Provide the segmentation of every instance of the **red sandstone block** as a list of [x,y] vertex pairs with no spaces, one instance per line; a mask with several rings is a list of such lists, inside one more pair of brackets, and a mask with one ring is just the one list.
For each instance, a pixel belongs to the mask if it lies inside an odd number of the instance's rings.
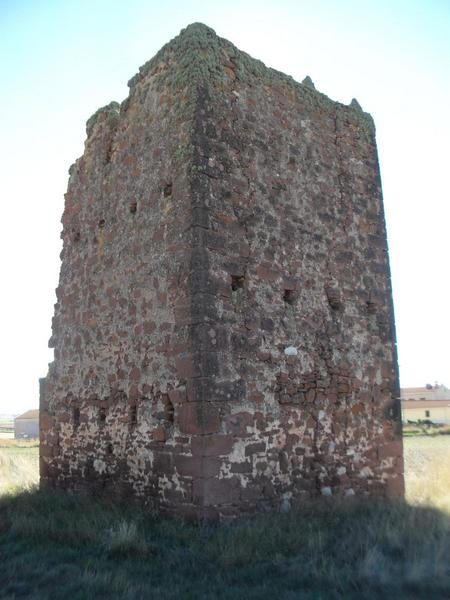
[[182,482],[183,489],[181,490],[170,488],[164,490],[163,495],[164,499],[168,502],[176,505],[180,505],[184,502],[190,502],[192,499],[192,493],[191,489],[190,482]]
[[237,436],[243,436],[247,435],[247,427],[252,427],[254,423],[254,415],[246,411],[242,411],[228,416],[225,420],[227,431]]
[[404,460],[403,456],[399,456],[395,458],[394,463],[394,467],[395,471],[399,474],[403,474],[404,472]]
[[49,467],[46,459],[40,453],[39,462],[39,470],[41,481],[41,486],[43,483],[46,484],[49,482],[46,480],[49,475]]
[[245,320],[245,327],[250,330],[253,331],[259,331],[260,327],[261,327],[261,323],[260,319],[254,316],[250,319]]
[[173,459],[172,454],[165,452],[155,452],[153,466],[153,470],[156,475],[163,474],[167,474],[172,472],[173,468],[173,463],[172,465]]
[[396,440],[398,441],[393,441],[378,447],[378,456],[380,460],[385,458],[402,456],[403,452],[403,445],[401,440]]
[[141,374],[140,370],[139,368],[135,366],[130,371],[129,376],[130,380],[137,381],[139,381]]
[[133,384],[129,386],[128,395],[128,399],[131,406],[136,404],[137,401],[139,396],[139,390],[137,385]]
[[259,403],[263,402],[264,398],[264,396],[262,393],[258,392],[254,392],[248,396],[248,398],[250,402]]
[[210,435],[202,435],[194,437],[191,445],[193,454],[201,456],[213,456],[226,455],[231,452],[233,445],[233,439],[231,435],[214,434]]
[[276,271],[272,269],[266,267],[262,265],[258,265],[256,269],[257,276],[262,280],[270,282],[273,282],[278,280],[280,276],[280,274]]
[[358,398],[361,403],[365,404],[369,404],[371,401],[371,395],[367,392],[361,392],[358,394]]
[[283,285],[284,289],[291,290],[296,290],[298,286],[298,283],[296,279],[288,276],[283,276]]
[[403,497],[405,493],[405,486],[404,479],[403,475],[398,475],[391,477],[387,480],[386,487],[386,495],[390,497]]
[[216,408],[209,403],[203,402],[188,402],[183,404],[178,408],[177,415],[178,426],[181,433],[192,434],[208,434],[217,432],[220,428],[220,416]]
[[363,456],[370,461],[374,463],[376,460],[378,456],[378,454],[375,448],[371,448],[369,449],[363,453]]
[[238,502],[240,493],[239,484],[239,480],[235,477],[228,479],[220,479],[214,478],[194,480],[193,492],[194,498],[201,501],[202,499],[205,506],[209,506],[226,504],[230,504]]
[[153,333],[156,329],[156,323],[152,321],[145,321],[143,324],[143,330],[146,335],[149,335]]
[[217,477],[219,473],[221,462],[219,459],[211,457],[201,456],[189,456],[181,454],[174,457],[174,465],[180,475],[197,478],[208,477]]
[[243,462],[238,462],[230,463],[230,469],[232,473],[242,473],[247,474],[252,472],[252,465],[251,461],[247,461]]
[[265,452],[266,448],[266,443],[264,442],[257,442],[255,443],[251,443],[246,446],[245,450],[245,454],[246,456],[250,456],[257,453],[264,452]]
[[168,396],[172,404],[175,406],[182,403],[186,401],[186,390],[184,387],[168,391]]
[[192,312],[191,305],[189,301],[184,300],[184,304],[179,304],[174,307],[174,311],[175,321],[176,325],[180,327],[180,326],[187,325],[193,322],[194,320]]
[[47,444],[42,444],[44,445],[40,445],[40,456],[45,458],[49,458],[53,457],[53,448],[51,445]]
[[167,434],[166,429],[164,426],[160,426],[153,430],[152,435],[152,439],[157,442],[165,442],[166,440]]
[[242,488],[240,494],[241,500],[244,502],[256,503],[260,502],[263,494],[263,489],[261,484],[255,484],[252,480],[247,486]]
[[194,357],[191,353],[185,353],[178,356],[175,360],[177,374],[180,379],[187,379],[200,376],[200,370],[198,357]]
[[174,440],[177,444],[186,445],[190,443],[190,437],[188,436],[176,436],[174,439]]
[[42,411],[41,409],[39,417],[39,424],[41,432],[46,432],[51,430],[53,426],[53,420],[51,416],[47,411]]

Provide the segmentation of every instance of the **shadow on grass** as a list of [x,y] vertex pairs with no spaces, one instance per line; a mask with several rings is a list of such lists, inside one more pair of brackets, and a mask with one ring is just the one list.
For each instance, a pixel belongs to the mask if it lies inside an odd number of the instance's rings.
[[190,600],[242,599],[323,600],[389,599],[404,600],[448,599],[450,595],[450,516],[433,509],[412,507],[400,501],[349,500],[342,502],[320,500],[286,514],[265,514],[246,521],[217,525],[193,524],[174,519],[162,518],[137,506],[53,491],[33,491],[0,499],[0,556],[1,598],[65,599]]

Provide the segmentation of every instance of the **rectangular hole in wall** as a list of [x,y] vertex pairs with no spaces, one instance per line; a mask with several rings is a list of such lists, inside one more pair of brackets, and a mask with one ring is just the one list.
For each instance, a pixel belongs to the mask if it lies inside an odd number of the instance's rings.
[[72,415],[73,425],[74,430],[75,430],[79,427],[80,423],[80,408],[78,407],[74,407],[72,411]]
[[131,405],[129,411],[129,423],[131,428],[134,428],[137,424],[137,406],[135,405]]
[[296,300],[296,294],[295,290],[291,289],[285,289],[284,291],[283,298],[284,302],[290,305],[294,305]]
[[243,289],[245,280],[245,277],[241,275],[232,275],[231,278],[231,287],[232,291],[236,291],[240,289]]
[[162,398],[164,406],[164,417],[167,422],[171,424],[175,423],[174,422],[174,406],[169,397],[168,394],[164,394]]
[[104,407],[100,407],[98,417],[98,422],[100,427],[102,427],[105,425],[106,419],[106,410]]

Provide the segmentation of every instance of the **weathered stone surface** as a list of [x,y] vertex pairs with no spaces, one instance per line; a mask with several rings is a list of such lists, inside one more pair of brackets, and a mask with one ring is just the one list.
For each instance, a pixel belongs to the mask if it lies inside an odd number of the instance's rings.
[[403,493],[402,455],[395,339],[385,227],[373,121],[355,102],[345,107],[316,91],[309,77],[301,85],[246,55],[202,25],[191,25],[167,45],[130,80],[130,95],[123,104],[111,103],[88,120],[85,153],[71,168],[63,218],[62,264],[51,341],[56,356],[41,387],[41,483],[69,489],[136,496],[166,511],[201,517],[228,516],[270,507],[284,509],[309,497]]

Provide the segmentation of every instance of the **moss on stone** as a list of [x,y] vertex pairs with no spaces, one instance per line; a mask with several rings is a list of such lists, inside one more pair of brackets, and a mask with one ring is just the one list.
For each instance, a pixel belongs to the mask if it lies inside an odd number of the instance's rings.
[[106,113],[107,117],[108,124],[113,127],[117,125],[119,119],[120,107],[120,103],[113,101],[106,105],[100,108],[87,120],[86,125],[86,132],[88,137],[90,136],[97,121],[100,115]]
[[253,85],[261,82],[268,86],[286,86],[294,92],[299,102],[313,108],[320,108],[334,114],[339,111],[343,117],[355,122],[371,134],[375,131],[372,116],[353,103],[349,106],[334,101],[314,88],[308,77],[301,83],[296,82],[292,77],[274,69],[267,67],[264,63],[237,49],[231,42],[216,35],[215,31],[202,23],[194,23],[189,25],[177,36],[169,42],[152,58],[139,68],[138,73],[129,80],[130,94],[121,104],[114,102],[98,109],[86,122],[86,131],[89,138],[100,114],[108,112],[108,122],[112,128],[117,126],[120,114],[125,112],[139,84],[151,76],[158,90],[167,89],[173,94],[175,111],[189,121],[194,111],[199,87],[206,88],[211,98],[220,93],[227,87],[232,87],[232,83],[226,74],[225,63],[231,63],[238,81]]
[[139,82],[152,75],[158,88],[168,87],[176,98],[181,90],[185,91],[186,101],[183,107],[186,111],[195,100],[197,86],[207,87],[211,95],[231,84],[227,78],[224,63],[229,62],[233,64],[237,79],[250,85],[262,82],[266,85],[288,86],[302,103],[315,108],[322,108],[331,112],[342,109],[346,117],[371,130],[375,127],[371,116],[353,105],[349,106],[334,101],[311,86],[307,77],[303,83],[298,83],[290,76],[268,67],[262,62],[237,49],[232,43],[216,35],[213,29],[201,23],[193,23],[181,31],[179,35],[166,44],[153,58],[140,67],[139,71],[128,83],[131,95]]

